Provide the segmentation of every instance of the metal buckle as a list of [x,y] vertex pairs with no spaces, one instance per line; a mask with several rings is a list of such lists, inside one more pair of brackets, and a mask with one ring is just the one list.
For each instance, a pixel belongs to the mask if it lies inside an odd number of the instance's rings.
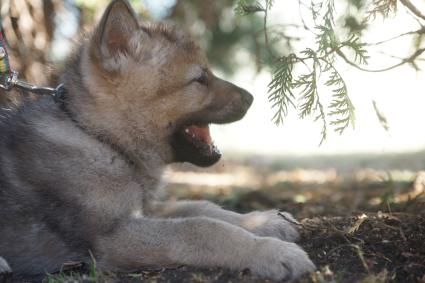
[[12,71],[10,75],[6,75],[5,78],[4,82],[0,83],[0,88],[5,90],[8,91],[18,82],[18,72],[14,71]]
[[0,47],[0,59],[2,59],[6,56],[6,52],[4,48],[1,46]]

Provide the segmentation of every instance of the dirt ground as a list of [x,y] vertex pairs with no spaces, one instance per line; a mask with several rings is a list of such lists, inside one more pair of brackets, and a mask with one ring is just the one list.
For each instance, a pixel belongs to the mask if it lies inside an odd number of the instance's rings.
[[[319,269],[316,273],[307,275],[296,281],[300,283],[321,282],[425,282],[425,215],[415,215],[408,213],[371,213],[348,217],[325,217],[306,219],[302,222],[302,239],[300,243],[306,250]],[[186,267],[181,267],[176,269],[127,275],[122,275],[116,279],[122,282],[238,282],[275,282],[270,280],[262,280],[251,276],[248,271],[232,272],[221,269],[198,269]]]
[[[425,163],[420,162],[410,168],[402,162],[394,162],[392,167],[386,166],[389,162],[384,160],[385,166],[356,159],[351,165],[328,161],[311,164],[307,162],[290,166],[286,163],[250,161],[225,161],[206,171],[189,166],[175,167],[166,174],[169,184],[164,197],[170,199],[209,199],[225,207],[242,213],[254,210],[263,210],[275,208],[291,212],[300,222],[301,239],[299,243],[308,253],[318,268],[317,272],[305,276],[295,282],[425,282],[425,173],[419,170]],[[223,269],[202,269],[183,266],[178,268],[153,271],[144,271],[128,274],[119,274],[99,271],[93,268],[76,266],[73,271],[45,277],[43,282],[274,282],[253,277],[248,271],[234,272]]]

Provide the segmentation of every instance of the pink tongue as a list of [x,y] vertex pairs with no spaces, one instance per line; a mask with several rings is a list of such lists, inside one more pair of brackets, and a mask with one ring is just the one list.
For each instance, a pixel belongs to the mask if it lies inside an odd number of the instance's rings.
[[188,130],[187,133],[188,135],[192,136],[194,135],[203,141],[208,144],[211,144],[211,138],[209,130],[209,126],[198,126],[192,125],[185,128]]

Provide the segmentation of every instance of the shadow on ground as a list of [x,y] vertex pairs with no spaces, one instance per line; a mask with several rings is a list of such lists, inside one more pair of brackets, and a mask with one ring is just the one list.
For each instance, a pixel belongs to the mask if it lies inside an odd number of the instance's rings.
[[[423,167],[423,159],[410,168],[406,157],[398,163],[396,158],[380,162],[386,165],[379,167],[379,163],[369,163],[357,157],[355,162],[336,160],[320,160],[313,163],[304,162],[293,166],[286,163],[257,161],[225,161],[206,171],[189,166],[181,166],[173,168],[166,174],[169,184],[164,198],[173,199],[208,199],[230,209],[243,213],[253,210],[263,210],[275,208],[290,212],[300,220],[301,239],[299,244],[303,246],[318,267],[318,271],[303,277],[296,282],[425,282],[425,173],[418,170]],[[173,269],[151,271],[147,270],[129,274],[121,274],[99,271],[94,268],[70,265],[71,271],[45,277],[44,282],[274,282],[255,278],[248,271],[234,272],[223,269],[202,269],[183,266]]]

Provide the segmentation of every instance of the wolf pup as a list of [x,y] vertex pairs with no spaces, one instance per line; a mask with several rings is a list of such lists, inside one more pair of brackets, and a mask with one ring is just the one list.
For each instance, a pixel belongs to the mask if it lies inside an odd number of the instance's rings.
[[[293,242],[298,238],[297,228],[273,211],[240,214],[226,210],[206,201],[161,202],[155,199],[155,191],[159,185],[163,168],[172,162],[188,162],[201,166],[210,166],[219,160],[220,154],[212,142],[208,125],[228,123],[242,119],[254,99],[247,91],[217,77],[210,71],[206,57],[189,37],[175,28],[161,23],[138,23],[134,11],[125,0],[115,0],[110,4],[92,35],[81,43],[78,50],[68,61],[61,77],[67,92],[57,104],[49,97],[28,99],[12,109],[2,111],[0,123],[0,254],[8,263],[16,279],[58,271],[63,263],[71,261],[89,261],[91,251],[100,268],[117,271],[130,271],[148,267],[164,267],[182,264],[204,267],[222,267],[238,270],[247,268],[257,275],[270,278],[290,280],[315,269],[305,252]],[[8,270],[6,262],[0,260],[0,270]]]

